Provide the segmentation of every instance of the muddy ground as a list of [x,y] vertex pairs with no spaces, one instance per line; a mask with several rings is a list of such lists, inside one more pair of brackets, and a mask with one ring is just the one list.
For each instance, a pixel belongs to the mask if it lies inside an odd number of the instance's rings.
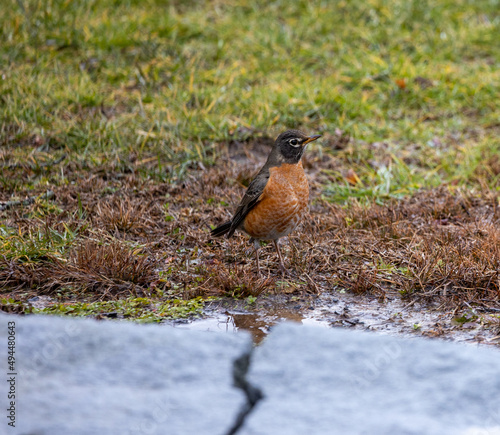
[[[0,257],[0,285],[3,311],[27,312],[53,305],[71,306],[76,303],[115,300],[133,297],[146,299],[152,311],[165,300],[200,298],[205,300],[204,319],[213,319],[211,324],[192,322],[190,327],[235,327],[253,330],[258,340],[273,322],[283,318],[320,324],[500,344],[500,239],[498,199],[489,189],[477,195],[452,186],[416,192],[413,197],[365,206],[354,203],[343,206],[329,202],[323,195],[325,184],[333,181],[331,173],[345,171],[332,156],[311,151],[304,161],[311,185],[311,216],[281,245],[289,273],[282,276],[272,244],[261,247],[260,255],[263,277],[257,275],[252,251],[246,236],[238,235],[229,240],[209,240],[210,228],[229,219],[253,174],[259,169],[269,152],[270,139],[253,142],[235,142],[225,146],[216,165],[209,168],[193,161],[182,179],[144,176],[144,168],[155,159],[139,161],[131,154],[127,162],[109,163],[90,167],[63,159],[44,167],[37,164],[5,164],[2,169],[5,178],[47,180],[12,196],[13,186],[0,190],[3,253]],[[165,317],[166,322],[185,328],[184,322]],[[358,182],[347,172],[345,182]],[[44,301],[37,309],[36,301]]]

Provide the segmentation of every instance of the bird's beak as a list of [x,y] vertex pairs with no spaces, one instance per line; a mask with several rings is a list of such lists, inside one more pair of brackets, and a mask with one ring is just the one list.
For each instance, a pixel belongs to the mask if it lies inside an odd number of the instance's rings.
[[304,146],[309,143],[316,140],[322,136],[320,135],[314,135],[309,137],[303,142],[302,146],[303,145]]

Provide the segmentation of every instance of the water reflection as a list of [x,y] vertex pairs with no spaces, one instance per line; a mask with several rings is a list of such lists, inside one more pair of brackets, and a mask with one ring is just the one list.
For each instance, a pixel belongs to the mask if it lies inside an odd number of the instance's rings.
[[254,343],[258,344],[263,340],[268,333],[271,327],[277,323],[285,321],[290,321],[312,325],[318,325],[328,327],[328,322],[317,319],[308,318],[296,310],[275,309],[267,311],[265,314],[257,313],[231,311],[227,311],[223,313],[212,313],[209,318],[197,319],[184,323],[173,323],[172,326],[183,329],[222,332],[236,332],[240,330],[244,330],[251,333]]

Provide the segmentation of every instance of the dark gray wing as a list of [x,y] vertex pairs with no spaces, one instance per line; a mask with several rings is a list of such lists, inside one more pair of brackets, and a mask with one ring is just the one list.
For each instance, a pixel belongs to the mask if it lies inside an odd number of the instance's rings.
[[227,237],[231,237],[250,211],[257,205],[261,198],[269,179],[270,173],[268,168],[264,167],[257,175],[250,184],[235,213],[231,222],[231,226]]

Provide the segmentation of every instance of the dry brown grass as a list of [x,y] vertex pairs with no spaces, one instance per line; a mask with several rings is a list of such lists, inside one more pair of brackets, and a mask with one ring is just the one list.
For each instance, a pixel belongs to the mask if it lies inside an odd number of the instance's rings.
[[155,270],[155,266],[148,255],[141,253],[141,249],[133,249],[117,241],[113,241],[107,245],[91,240],[85,240],[73,250],[67,263],[58,263],[54,270],[54,278],[51,286],[67,286],[79,289],[86,292],[100,294],[100,298],[105,298],[109,295],[114,296],[121,294],[131,294],[142,296],[154,281],[158,279],[158,274]]

